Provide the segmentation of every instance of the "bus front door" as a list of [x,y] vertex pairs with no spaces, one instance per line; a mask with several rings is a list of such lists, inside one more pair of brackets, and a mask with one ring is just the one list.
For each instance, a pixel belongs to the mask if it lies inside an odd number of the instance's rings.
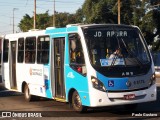
[[65,99],[65,90],[64,75],[64,61],[65,45],[65,38],[63,37],[59,38],[55,38],[54,41],[54,75],[55,81],[54,79],[55,87],[55,97],[58,101],[58,99],[61,100]]
[[10,83],[11,89],[17,89],[16,74],[16,45],[17,45],[16,41],[11,41],[10,44],[10,49],[11,47],[10,52],[11,53],[10,56],[9,64],[10,68],[9,67],[10,70]]

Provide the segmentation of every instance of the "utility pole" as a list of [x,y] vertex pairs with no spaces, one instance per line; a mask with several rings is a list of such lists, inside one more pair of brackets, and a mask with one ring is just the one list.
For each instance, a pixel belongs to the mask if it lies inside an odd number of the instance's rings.
[[13,8],[13,34],[14,32],[14,25],[15,27],[14,22],[14,11],[19,9],[17,8]]
[[55,13],[55,0],[54,0],[53,9],[53,27],[55,27],[55,18],[56,20]]
[[34,0],[34,26],[33,26],[35,30],[36,28],[36,0]]
[[120,22],[120,16],[121,18],[120,13],[120,0],[118,0],[118,24],[122,24]]

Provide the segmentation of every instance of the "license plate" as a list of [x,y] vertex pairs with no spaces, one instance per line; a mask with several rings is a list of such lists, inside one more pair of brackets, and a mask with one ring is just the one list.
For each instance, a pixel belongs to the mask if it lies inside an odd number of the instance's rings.
[[127,94],[129,95],[124,95],[124,99],[126,100],[130,100],[135,99],[135,94]]

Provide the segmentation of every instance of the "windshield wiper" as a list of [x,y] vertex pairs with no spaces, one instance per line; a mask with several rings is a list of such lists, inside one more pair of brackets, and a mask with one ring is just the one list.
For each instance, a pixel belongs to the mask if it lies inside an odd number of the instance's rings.
[[141,68],[143,65],[143,63],[134,55],[136,54],[133,54],[129,48],[127,46],[124,40],[121,38],[122,43],[123,43],[125,48],[129,54],[131,56],[137,61]]

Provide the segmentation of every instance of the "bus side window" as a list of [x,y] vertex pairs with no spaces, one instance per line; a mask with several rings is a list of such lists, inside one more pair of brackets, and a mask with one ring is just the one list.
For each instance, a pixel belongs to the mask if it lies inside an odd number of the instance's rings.
[[49,62],[49,42],[50,44],[49,40],[50,40],[49,36],[40,36],[42,37],[38,37],[37,42],[37,63],[40,64],[48,64]]
[[69,45],[70,49],[69,47],[70,53],[70,66],[78,72],[84,75],[86,75],[86,71],[85,64],[84,55],[81,42],[80,37],[78,34],[74,33],[75,34],[69,34]]
[[9,44],[9,40],[5,39],[4,41],[3,48],[3,62],[8,62],[8,54]]
[[25,63],[35,63],[35,58],[36,44],[36,37],[27,37],[25,41]]
[[24,38],[19,38],[18,41],[18,61],[19,63],[23,63],[24,59]]

